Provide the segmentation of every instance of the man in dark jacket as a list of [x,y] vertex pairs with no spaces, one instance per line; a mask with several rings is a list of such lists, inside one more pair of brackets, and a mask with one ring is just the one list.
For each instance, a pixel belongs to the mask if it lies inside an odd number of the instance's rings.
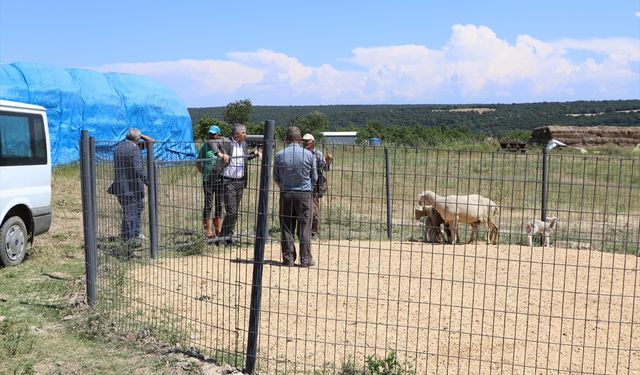
[[311,134],[307,133],[302,138],[303,147],[311,152],[314,156],[316,160],[316,165],[318,178],[317,182],[313,186],[312,196],[313,200],[313,217],[311,229],[311,234],[312,238],[318,237],[320,232],[320,199],[326,191],[327,185],[325,174],[330,168],[333,161],[333,157],[330,153],[326,155],[326,160],[323,152],[315,148],[315,137]]
[[136,128],[132,128],[127,131],[126,139],[120,142],[115,146],[114,153],[114,178],[113,182],[107,191],[117,197],[118,201],[122,208],[121,238],[125,241],[142,237],[140,230],[141,214],[144,208],[145,185],[148,185],[147,173],[143,167],[141,152],[138,146],[138,142],[142,139],[147,142],[152,142],[153,138],[141,134],[140,130]]
[[255,151],[249,152],[247,144],[245,141],[246,135],[246,127],[241,124],[234,124],[232,128],[232,137],[223,139],[217,143],[218,149],[214,151],[215,155],[223,159],[223,168],[221,172],[223,181],[224,190],[225,214],[222,226],[220,237],[224,239],[226,243],[233,243],[233,236],[238,215],[238,211],[243,195],[243,191],[247,184],[247,161],[262,155],[259,151]]

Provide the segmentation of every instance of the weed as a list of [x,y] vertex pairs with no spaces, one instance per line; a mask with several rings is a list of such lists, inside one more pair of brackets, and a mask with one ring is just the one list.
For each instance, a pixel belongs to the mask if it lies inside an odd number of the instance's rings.
[[408,365],[404,365],[398,362],[397,356],[394,351],[390,351],[385,358],[379,358],[372,356],[367,356],[366,363],[367,368],[366,370],[366,374],[379,375],[398,375],[403,374],[410,375],[416,373],[410,369]]
[[15,356],[30,353],[36,340],[25,323],[20,322],[16,322],[10,319],[6,319],[0,322],[0,359],[8,359]]
[[74,322],[73,326],[80,337],[92,340],[101,337],[106,336],[108,331],[112,330],[113,325],[108,321],[108,314],[94,310],[90,310],[85,314],[81,315],[80,319]]
[[358,369],[354,359],[352,356],[348,356],[347,359],[343,363],[340,370],[339,374],[344,375],[360,375],[364,372],[363,371]]
[[415,371],[411,369],[410,364],[403,364],[399,362],[395,351],[390,351],[385,358],[380,358],[373,355],[370,355],[366,357],[364,369],[359,369],[354,360],[353,357],[349,356],[342,365],[339,373],[342,375],[415,375]]

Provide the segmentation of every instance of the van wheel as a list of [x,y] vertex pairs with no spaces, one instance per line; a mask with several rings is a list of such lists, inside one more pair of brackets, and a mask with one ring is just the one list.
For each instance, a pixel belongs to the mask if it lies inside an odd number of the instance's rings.
[[26,254],[27,242],[28,235],[25,224],[20,217],[14,216],[5,221],[0,228],[0,237],[1,241],[0,248],[0,262],[5,266],[15,266],[22,262]]

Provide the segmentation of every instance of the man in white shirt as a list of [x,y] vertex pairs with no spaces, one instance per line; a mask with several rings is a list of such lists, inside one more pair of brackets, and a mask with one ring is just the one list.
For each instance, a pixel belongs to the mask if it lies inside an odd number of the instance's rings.
[[220,235],[228,244],[233,243],[233,236],[238,215],[239,206],[243,195],[243,191],[247,184],[247,173],[246,162],[256,157],[261,156],[259,151],[255,151],[249,152],[248,147],[245,141],[246,135],[246,127],[242,124],[234,124],[232,128],[232,137],[223,139],[219,144],[219,148],[215,152],[216,156],[223,158],[224,167],[222,173],[224,188],[225,214]]

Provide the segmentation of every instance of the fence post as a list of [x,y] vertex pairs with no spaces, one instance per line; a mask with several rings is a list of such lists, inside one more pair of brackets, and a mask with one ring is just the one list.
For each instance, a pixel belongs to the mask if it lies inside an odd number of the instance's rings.
[[[541,220],[546,222],[547,212],[547,202],[549,179],[549,152],[554,148],[558,146],[561,147],[565,147],[567,145],[555,139],[551,139],[543,150],[543,166],[542,185]],[[541,234],[540,244],[544,246],[544,234]]]
[[388,151],[387,147],[384,148],[385,166],[385,180],[386,185],[385,187],[386,195],[387,227],[387,234],[388,240],[391,240],[392,234],[392,206],[390,186],[390,175],[389,162]]
[[542,165],[543,169],[542,180],[542,193],[541,200],[542,198],[541,207],[541,220],[546,221],[547,211],[547,205],[548,183],[548,177],[549,151],[546,146],[543,150],[543,161]]
[[273,151],[275,145],[274,138],[275,121],[271,120],[266,120],[265,125],[263,144],[263,153],[261,165],[257,220],[256,239],[254,243],[254,259],[249,323],[247,347],[247,354],[245,368],[245,373],[253,373],[255,369],[258,338],[261,297],[264,260],[264,249],[268,234],[267,230],[268,212],[269,206],[268,202],[271,172],[271,162]]
[[157,182],[156,167],[154,151],[154,147],[155,141],[146,142],[147,154],[147,171],[148,183],[149,227],[150,253],[151,259],[157,259],[158,253],[158,226],[157,203]]
[[[97,268],[96,261],[95,204],[95,166],[90,165],[95,162],[95,140],[90,141],[87,130],[81,130],[80,149],[81,187],[83,218],[86,282],[87,304],[90,306],[94,306],[96,302],[96,272]],[[90,157],[92,149],[94,157]]]

